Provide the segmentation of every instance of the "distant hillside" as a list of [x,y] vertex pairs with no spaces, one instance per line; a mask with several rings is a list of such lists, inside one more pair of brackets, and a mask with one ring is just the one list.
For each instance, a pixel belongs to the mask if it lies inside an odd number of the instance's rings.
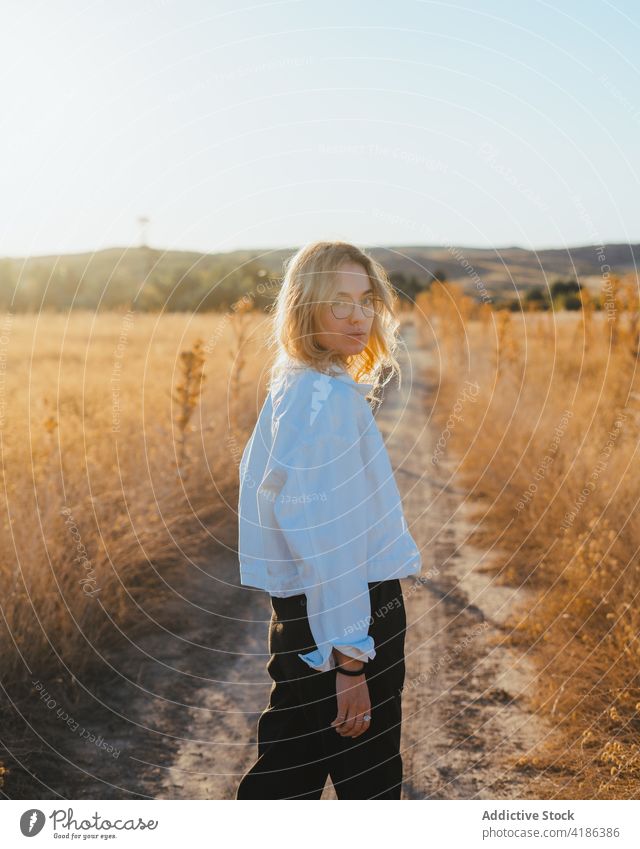
[[[209,254],[139,247],[106,249],[94,253],[0,259],[0,306],[14,311],[67,308],[72,304],[77,308],[99,309],[124,307],[135,300],[136,308],[144,310],[180,310],[197,311],[226,308],[247,292],[256,293],[258,306],[266,306],[273,299],[283,272],[283,262],[297,249],[245,250]],[[600,290],[604,265],[618,275],[635,271],[640,245],[606,244],[601,254],[595,245],[533,251],[515,247],[494,249],[412,246],[373,248],[368,250],[387,270],[400,294],[410,298],[433,281],[434,277],[460,283],[470,295],[477,295],[480,280],[497,305],[540,285],[545,289],[558,279],[575,279],[588,288]]]
[[599,252],[598,246],[584,246],[533,251],[515,247],[484,249],[455,246],[449,248],[410,247],[373,250],[372,254],[386,267],[410,275],[424,269],[431,275],[439,268],[445,272],[448,281],[461,283],[471,294],[475,289],[476,273],[490,294],[514,297],[517,289],[521,294],[536,285],[545,288],[559,278],[576,280],[585,286],[599,290],[602,283],[602,266],[608,264],[611,272],[620,275],[637,270],[640,259],[640,245],[622,244],[603,245],[605,251]]

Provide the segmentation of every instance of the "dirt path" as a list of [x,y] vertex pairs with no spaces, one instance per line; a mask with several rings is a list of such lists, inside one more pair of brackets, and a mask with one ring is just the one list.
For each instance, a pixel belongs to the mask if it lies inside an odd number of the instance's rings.
[[[402,581],[407,610],[407,674],[403,699],[404,799],[521,798],[526,795],[527,775],[511,767],[510,760],[530,749],[545,730],[541,722],[526,711],[523,696],[532,679],[525,656],[490,645],[514,599],[513,591],[492,585],[480,569],[484,555],[464,543],[470,526],[465,516],[464,493],[449,483],[450,469],[445,457],[434,467],[430,460],[439,435],[429,418],[436,378],[431,353],[417,349],[414,327],[408,325],[403,334],[409,355],[403,358],[403,387],[389,389],[376,417],[387,443],[409,523],[423,554],[423,575]],[[266,594],[238,586],[237,556],[228,551],[211,562],[190,566],[162,621],[134,646],[127,644],[83,724],[122,751],[117,760],[67,733],[31,797],[99,798],[232,799],[240,776],[255,757],[256,722],[268,699],[271,682],[266,671],[269,604]],[[322,798],[336,798],[329,781]]]
[[[528,777],[509,766],[509,758],[526,752],[544,731],[543,725],[526,711],[521,699],[532,677],[524,657],[489,645],[503,615],[510,609],[513,591],[495,586],[478,571],[483,554],[464,544],[469,526],[464,514],[464,494],[447,483],[449,471],[444,461],[434,467],[430,460],[438,436],[428,422],[433,389],[432,356],[417,349],[414,327],[407,326],[403,334],[410,356],[403,361],[404,386],[389,390],[376,419],[386,439],[410,525],[424,554],[421,580],[403,580],[408,622],[407,647],[407,677],[403,699],[403,754],[405,769],[404,798],[516,798],[524,795]],[[255,598],[253,621],[246,623],[244,653],[218,679],[225,679],[201,692],[200,709],[190,718],[188,742],[183,742],[170,768],[166,772],[160,796],[167,798],[232,798],[239,774],[251,763],[255,752],[255,725],[260,711],[267,704],[270,682],[264,668],[268,606],[263,599]],[[322,798],[337,798],[329,781]]]
[[465,494],[453,481],[455,465],[435,451],[440,434],[429,416],[437,388],[436,360],[432,352],[418,349],[414,327],[408,326],[403,333],[409,356],[403,360],[403,387],[389,395],[376,420],[385,437],[405,508],[405,515],[424,557],[421,580],[407,579],[402,582],[407,611],[406,678],[403,696],[403,723],[404,797],[411,799],[522,798],[533,792],[527,775],[511,765],[518,757],[530,750],[545,733],[545,725],[528,711],[525,704],[527,688],[536,683],[526,655],[491,645],[519,593],[497,585],[481,570],[486,554],[465,543],[472,526],[467,517]]

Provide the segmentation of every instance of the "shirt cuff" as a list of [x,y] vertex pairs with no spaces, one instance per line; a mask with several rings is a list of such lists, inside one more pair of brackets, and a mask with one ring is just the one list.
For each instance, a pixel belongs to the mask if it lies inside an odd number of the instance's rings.
[[312,668],[317,671],[322,672],[328,671],[336,667],[336,663],[332,652],[334,646],[346,655],[365,662],[375,657],[376,653],[374,646],[374,642],[373,637],[369,636],[364,639],[355,643],[345,645],[338,643],[324,645],[320,648],[312,652],[305,654],[297,654],[303,660]]

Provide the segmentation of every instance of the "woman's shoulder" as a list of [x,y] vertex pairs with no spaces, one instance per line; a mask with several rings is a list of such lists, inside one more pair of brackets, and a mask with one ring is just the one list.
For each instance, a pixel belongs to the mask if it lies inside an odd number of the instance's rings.
[[324,435],[350,433],[355,423],[353,391],[335,376],[307,366],[302,368],[285,370],[271,387],[272,405],[274,419],[285,421],[289,424]]

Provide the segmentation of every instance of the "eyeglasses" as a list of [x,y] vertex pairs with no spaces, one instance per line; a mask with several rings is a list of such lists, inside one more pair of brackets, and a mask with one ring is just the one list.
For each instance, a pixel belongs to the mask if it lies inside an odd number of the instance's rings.
[[[334,317],[340,320],[350,318],[353,314],[356,304],[352,301],[335,300],[330,303],[331,310]],[[379,298],[371,296],[366,296],[360,303],[361,310],[365,318],[369,318],[381,312],[383,305],[383,301]]]

